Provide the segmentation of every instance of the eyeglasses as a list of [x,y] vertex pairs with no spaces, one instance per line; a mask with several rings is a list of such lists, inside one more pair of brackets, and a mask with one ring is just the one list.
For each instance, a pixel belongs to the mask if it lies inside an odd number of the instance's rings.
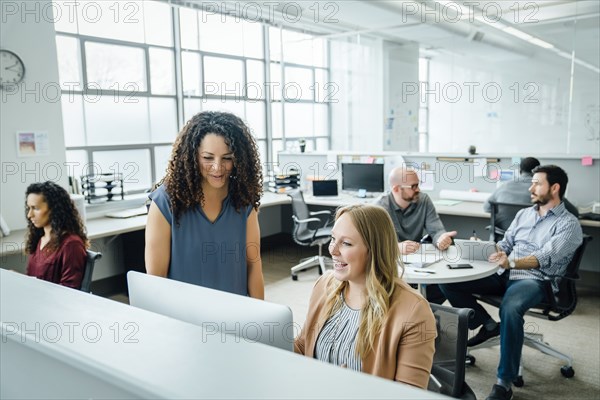
[[418,189],[419,187],[419,183],[415,183],[417,184],[407,185],[400,185],[401,188],[409,188],[413,190],[413,191]]

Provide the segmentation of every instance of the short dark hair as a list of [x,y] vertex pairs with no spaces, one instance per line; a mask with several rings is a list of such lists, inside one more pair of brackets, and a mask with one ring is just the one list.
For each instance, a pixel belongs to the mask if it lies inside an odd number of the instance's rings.
[[566,191],[568,181],[568,177],[565,171],[561,168],[555,165],[545,165],[543,166],[539,166],[533,169],[532,173],[545,173],[550,186],[556,183],[560,184],[559,195],[560,199],[562,200]]
[[539,166],[540,166],[540,162],[537,158],[531,157],[527,157],[523,159],[522,159],[520,163],[520,171],[521,173],[532,174],[533,169]]

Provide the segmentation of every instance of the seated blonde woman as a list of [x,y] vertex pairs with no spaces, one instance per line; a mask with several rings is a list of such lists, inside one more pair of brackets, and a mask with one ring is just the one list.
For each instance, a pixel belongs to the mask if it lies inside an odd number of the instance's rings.
[[324,275],[317,281],[312,293],[305,325],[295,341],[295,351],[304,355],[356,370],[423,388],[427,387],[435,349],[436,327],[435,320],[428,303],[420,294],[399,278],[397,261],[399,257],[396,235],[389,215],[382,207],[371,205],[353,205],[341,208],[337,211],[329,250],[335,263],[333,273]]

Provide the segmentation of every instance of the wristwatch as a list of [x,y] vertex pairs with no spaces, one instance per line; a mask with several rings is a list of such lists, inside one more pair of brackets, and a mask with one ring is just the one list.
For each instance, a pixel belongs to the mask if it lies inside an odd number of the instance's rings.
[[509,263],[510,268],[513,269],[516,267],[516,264],[514,260],[510,260]]

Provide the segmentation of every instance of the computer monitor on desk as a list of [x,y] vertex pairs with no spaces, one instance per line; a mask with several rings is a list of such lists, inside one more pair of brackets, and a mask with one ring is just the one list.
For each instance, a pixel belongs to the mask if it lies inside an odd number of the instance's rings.
[[342,190],[348,191],[384,192],[384,164],[350,163],[342,163]]
[[516,180],[515,179],[516,174],[514,170],[506,169],[498,171],[498,176],[497,187],[498,187],[508,182]]
[[258,342],[291,351],[293,350],[294,330],[292,314],[290,307],[225,292],[133,271],[129,271],[127,276],[130,305],[139,308],[204,327],[206,335],[223,335],[221,340],[244,340],[250,342]]

